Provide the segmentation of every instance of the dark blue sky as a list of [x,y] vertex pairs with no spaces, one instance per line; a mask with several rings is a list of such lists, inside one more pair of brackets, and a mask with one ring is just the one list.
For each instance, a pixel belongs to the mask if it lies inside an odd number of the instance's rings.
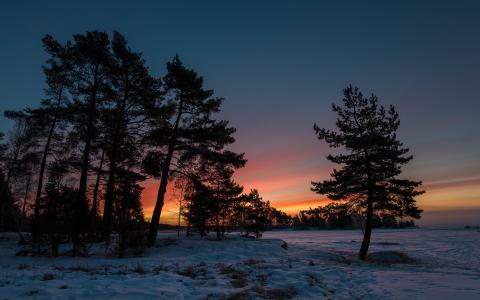
[[[480,1],[397,1],[331,1],[327,3],[315,1],[102,1],[3,1],[0,5],[0,109],[20,109],[28,105],[34,106],[42,96],[44,84],[41,66],[45,59],[40,40],[46,32],[64,42],[73,34],[96,29],[110,32],[117,30],[123,33],[133,48],[141,51],[154,74],[163,75],[165,62],[178,53],[186,64],[194,68],[205,77],[206,84],[226,99],[222,115],[238,128],[236,150],[245,151],[250,165],[238,174],[238,180],[249,188],[255,186],[273,202],[293,209],[319,197],[308,191],[310,181],[326,177],[331,166],[323,159],[327,151],[325,145],[315,139],[312,128],[314,121],[322,126],[333,127],[334,116],[330,109],[331,102],[340,100],[342,88],[351,83],[358,86],[366,93],[375,92],[383,103],[396,105],[402,120],[400,135],[416,157],[406,173],[411,177],[424,180],[428,192],[419,202],[426,210],[477,209],[480,213],[480,92]],[[0,130],[8,131],[10,125],[1,118]]]

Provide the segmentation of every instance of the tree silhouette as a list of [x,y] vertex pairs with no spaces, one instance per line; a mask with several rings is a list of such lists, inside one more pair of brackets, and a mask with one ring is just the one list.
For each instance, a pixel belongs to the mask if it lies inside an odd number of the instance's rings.
[[[165,114],[152,114],[159,117],[154,120],[152,130],[146,139],[153,145],[157,146],[161,151],[151,151],[147,159],[153,164],[159,166],[156,170],[150,166],[150,171],[161,177],[156,202],[151,221],[147,241],[147,246],[153,246],[155,242],[161,213],[163,206],[170,174],[181,171],[174,166],[204,155],[219,151],[225,146],[234,142],[233,134],[236,130],[228,126],[228,121],[216,121],[212,119],[212,114],[218,112],[222,99],[213,96],[213,90],[206,90],[203,86],[203,79],[193,70],[186,68],[177,56],[172,61],[167,63],[167,73],[163,79],[165,93],[172,116],[165,125]],[[165,107],[159,107],[158,111],[164,111]]]
[[85,232],[87,227],[83,218],[83,211],[87,204],[87,181],[90,168],[90,159],[92,147],[96,134],[95,128],[98,121],[100,108],[108,98],[110,92],[109,71],[109,64],[111,59],[110,46],[110,42],[107,34],[102,32],[92,31],[85,34],[80,34],[74,35],[74,41],[72,45],[74,68],[72,72],[72,81],[73,85],[71,91],[74,100],[73,107],[73,120],[78,133],[78,136],[83,143],[83,148],[81,152],[80,175],[78,190],[78,197],[76,205],[76,210],[79,214],[74,216],[73,223],[74,221],[72,237],[74,245],[74,256],[80,242],[80,238]]
[[24,169],[26,163],[35,161],[34,155],[32,152],[36,145],[35,132],[33,129],[30,118],[23,112],[6,111],[5,116],[13,120],[15,123],[14,129],[9,136],[5,153],[4,164],[5,170],[4,175],[5,177],[3,186],[3,190],[0,205],[0,231],[4,231],[5,219],[8,218],[15,221],[18,229],[20,222],[17,209],[19,208],[14,205],[15,200],[12,196],[11,186],[13,181],[22,176]]
[[141,153],[138,153],[140,145],[139,137],[144,133],[143,129],[146,125],[146,112],[157,103],[160,98],[160,84],[158,80],[151,76],[140,54],[134,52],[129,48],[125,39],[120,33],[115,31],[112,42],[112,52],[111,75],[113,81],[111,106],[106,110],[105,115],[108,141],[107,152],[110,161],[105,196],[105,204],[103,220],[103,233],[105,240],[109,239],[112,223],[112,210],[114,199],[114,188],[118,165],[122,163],[127,163],[132,166],[140,162]]
[[119,257],[124,257],[126,253],[127,248],[133,249],[137,251],[143,250],[144,244],[144,217],[140,198],[143,188],[137,182],[144,179],[135,172],[131,172],[130,170],[122,170],[119,175],[121,175],[117,188],[118,199],[115,202],[115,207],[118,226],[119,240],[119,249],[118,253]]
[[239,210],[240,208],[240,213],[239,213],[242,217],[242,221],[241,225],[243,228],[245,236],[249,237],[252,232],[257,240],[266,229],[269,222],[270,207],[270,203],[268,201],[264,201],[256,189],[252,189],[249,194],[243,195],[241,196]]
[[402,166],[408,163],[413,157],[405,155],[410,151],[397,139],[396,132],[400,123],[398,114],[394,107],[390,106],[388,113],[383,106],[379,106],[377,97],[373,95],[366,99],[356,87],[349,86],[344,90],[343,106],[333,105],[333,110],[338,116],[336,124],[339,131],[327,130],[314,125],[315,131],[319,139],[326,141],[330,147],[336,148],[344,147],[345,153],[327,155],[327,159],[341,167],[331,173],[331,179],[320,182],[313,182],[312,190],[335,201],[342,201],[365,209],[366,218],[365,231],[363,240],[359,255],[362,260],[366,259],[369,246],[372,228],[372,218],[375,211],[383,211],[390,212],[398,216],[407,216],[419,219],[421,211],[416,206],[415,197],[424,193],[417,190],[421,182],[396,178],[402,171]]
[[[68,168],[66,163],[61,161],[49,163],[48,174],[48,180],[45,186],[45,191],[44,196],[40,199],[38,207],[39,207],[36,234],[39,235],[46,233],[50,244],[51,255],[55,257],[59,256],[59,245],[61,241],[61,236],[72,232],[72,220],[78,212],[75,212],[77,199],[77,192],[69,187],[65,184],[65,176],[68,172]],[[33,246],[38,249],[34,249],[34,254],[41,254],[41,241],[35,241]]]
[[71,84],[70,75],[73,65],[72,66],[71,48],[69,43],[63,46],[50,35],[46,35],[42,40],[44,50],[48,53],[49,57],[46,64],[43,68],[46,79],[47,87],[45,91],[47,98],[42,100],[40,108],[36,109],[27,109],[26,112],[31,116],[37,131],[37,136],[39,139],[46,137],[44,142],[42,151],[36,191],[34,203],[34,215],[32,232],[34,242],[38,242],[38,237],[37,230],[38,224],[40,199],[42,195],[44,176],[47,167],[48,157],[51,153],[52,140],[57,138],[56,133],[59,123],[65,120],[70,102],[67,96],[68,89]]
[[190,182],[186,190],[185,200],[188,204],[186,210],[183,211],[183,215],[187,222],[189,227],[187,230],[187,236],[190,235],[191,229],[190,227],[197,230],[200,236],[205,236],[207,232],[207,224],[211,214],[212,202],[214,198],[214,194],[213,191],[199,181],[194,181]]
[[190,170],[183,170],[184,174],[190,172],[189,178],[194,178],[185,197],[187,209],[184,216],[188,223],[199,229],[201,235],[205,234],[207,225],[211,224],[215,231],[218,239],[222,238],[226,223],[230,222],[231,214],[236,200],[244,189],[234,181],[232,177],[236,168],[243,167],[246,162],[242,154],[237,154],[230,151],[225,151],[203,156],[196,167],[192,169],[192,161],[189,162]]

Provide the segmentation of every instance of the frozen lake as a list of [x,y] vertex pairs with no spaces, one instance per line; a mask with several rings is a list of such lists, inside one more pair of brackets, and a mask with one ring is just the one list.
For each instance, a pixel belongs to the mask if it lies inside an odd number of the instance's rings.
[[[405,229],[401,230],[374,230],[370,247],[370,252],[383,251],[400,251],[419,261],[418,265],[370,266],[362,263],[347,268],[352,275],[352,280],[369,278],[367,285],[371,291],[370,296],[374,297],[388,295],[397,298],[410,299],[414,298],[433,299],[480,299],[480,232],[475,229],[458,229],[454,230],[440,229]],[[314,257],[316,252],[357,252],[363,239],[362,231],[335,231],[275,232],[266,232],[264,238],[281,238],[304,253],[305,257]]]

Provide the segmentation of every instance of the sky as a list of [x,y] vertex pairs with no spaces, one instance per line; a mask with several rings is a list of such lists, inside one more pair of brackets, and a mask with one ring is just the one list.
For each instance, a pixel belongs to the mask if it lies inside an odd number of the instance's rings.
[[[418,205],[426,211],[418,224],[425,226],[480,225],[480,92],[480,1],[191,1],[16,1],[0,2],[0,110],[15,110],[37,105],[42,97],[45,85],[41,67],[46,58],[39,41],[47,33],[62,41],[70,39],[73,34],[90,30],[121,31],[133,49],[142,52],[153,74],[160,76],[165,73],[165,62],[178,53],[187,66],[194,68],[204,77],[206,86],[225,98],[222,111],[217,117],[229,120],[237,130],[233,150],[246,153],[247,166],[236,174],[236,180],[248,190],[255,187],[274,206],[290,213],[328,203],[323,197],[310,191],[310,182],[327,179],[333,166],[324,158],[330,151],[325,143],[316,139],[313,129],[314,122],[321,127],[334,128],[335,117],[330,104],[340,102],[342,89],[351,84],[358,86],[365,94],[375,93],[385,105],[394,104],[400,113],[401,125],[398,136],[411,151],[415,158],[405,169],[403,177],[423,181],[426,194],[418,198]],[[144,210],[148,218],[153,208],[158,182],[151,180],[146,182],[143,197]],[[173,222],[177,210],[174,192],[169,192],[170,198],[162,215],[162,222]],[[0,131],[8,132],[12,124],[0,117]]]

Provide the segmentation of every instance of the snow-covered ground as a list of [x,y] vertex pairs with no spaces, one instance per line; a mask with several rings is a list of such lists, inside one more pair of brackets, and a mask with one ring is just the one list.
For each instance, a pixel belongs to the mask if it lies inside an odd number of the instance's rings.
[[[70,257],[48,258],[16,257],[15,253],[19,249],[12,234],[0,235],[0,299],[218,299],[386,299],[480,299],[480,233],[477,229],[461,230],[444,230],[411,229],[407,230],[374,230],[370,251],[377,262],[362,262],[355,258],[363,235],[360,231],[275,231],[265,233],[263,239],[257,240],[244,239],[232,234],[224,241],[207,240],[196,238],[176,240],[174,233],[161,233],[158,247],[150,249],[141,257],[123,259],[109,258],[99,254],[86,258],[74,258]],[[397,264],[378,263],[379,260],[390,258],[404,260]]]

